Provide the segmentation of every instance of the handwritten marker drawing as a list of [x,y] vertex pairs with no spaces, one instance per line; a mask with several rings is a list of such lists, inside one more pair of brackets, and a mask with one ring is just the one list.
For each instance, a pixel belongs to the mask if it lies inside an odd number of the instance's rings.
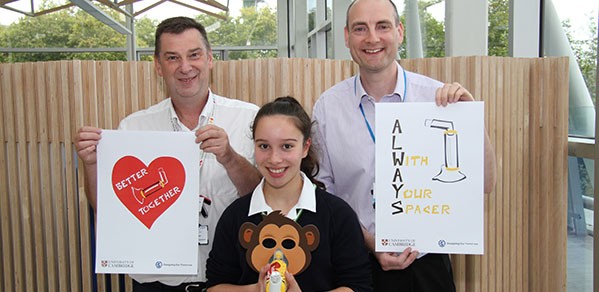
[[455,183],[466,179],[466,175],[461,172],[459,166],[458,137],[458,131],[454,129],[454,125],[452,121],[436,119],[425,119],[425,126],[443,130],[444,138],[444,154],[445,159],[444,163],[441,167],[439,173],[432,178],[433,180],[445,183]]

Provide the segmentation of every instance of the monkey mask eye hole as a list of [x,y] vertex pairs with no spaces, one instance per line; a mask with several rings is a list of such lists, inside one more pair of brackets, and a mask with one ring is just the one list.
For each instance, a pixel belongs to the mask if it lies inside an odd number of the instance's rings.
[[282,246],[286,249],[293,249],[296,245],[295,241],[291,239],[286,239],[282,241]]
[[262,245],[266,248],[274,248],[276,245],[276,241],[274,239],[270,238],[267,238],[262,241]]

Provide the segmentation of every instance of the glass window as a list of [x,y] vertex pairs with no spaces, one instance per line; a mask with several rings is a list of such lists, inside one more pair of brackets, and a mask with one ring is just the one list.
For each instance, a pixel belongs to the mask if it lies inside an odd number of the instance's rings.
[[[597,60],[597,14],[598,0],[576,1],[576,5],[572,5],[572,1],[562,0],[544,1],[544,28],[543,51],[546,56],[570,56],[569,121],[569,137],[588,138],[593,138],[595,130],[595,111]],[[594,194],[594,160],[577,157],[569,157],[568,170],[569,187],[568,194],[568,214],[567,291],[593,291],[593,270],[594,212],[593,208]],[[571,138],[574,143],[585,139]]]
[[545,38],[544,51],[547,56],[571,56],[577,65],[570,69],[570,106],[569,135],[579,137],[594,137],[595,127],[595,102],[596,90],[595,86],[596,74],[597,46],[597,9],[599,1],[595,0],[579,1],[573,6],[571,1],[563,0],[545,1],[546,26],[549,30],[550,37]]
[[574,157],[569,156],[569,180],[568,203],[568,232],[567,255],[567,291],[593,291],[593,196],[594,188],[593,179],[594,173],[593,160]]
[[424,57],[445,57],[445,29],[444,22],[445,14],[444,10],[445,6],[445,1],[419,1],[420,3],[422,27],[423,35]]
[[310,31],[314,30],[317,19],[316,18],[316,0],[309,0],[307,1],[308,21],[308,31]]
[[332,33],[331,29],[328,29],[326,32],[325,39],[326,37],[326,58],[332,58],[333,53],[333,49],[330,43],[332,40]]
[[509,43],[508,39],[509,25],[509,0],[491,0],[488,5],[488,21],[489,25],[488,32],[488,56],[500,56],[504,57],[509,55]]
[[[445,7],[445,1],[404,0],[393,0],[400,16],[400,20],[404,26],[404,43],[400,49],[400,58],[443,57],[445,48],[445,31],[444,27]],[[417,13],[410,13],[411,9],[417,9]]]

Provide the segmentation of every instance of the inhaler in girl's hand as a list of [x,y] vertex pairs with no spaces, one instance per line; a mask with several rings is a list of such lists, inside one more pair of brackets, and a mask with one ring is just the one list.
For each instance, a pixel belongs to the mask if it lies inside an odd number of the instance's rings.
[[274,253],[270,260],[269,269],[266,276],[266,292],[285,292],[287,289],[287,283],[285,277],[285,273],[287,269],[287,260],[285,256],[281,250],[277,249]]

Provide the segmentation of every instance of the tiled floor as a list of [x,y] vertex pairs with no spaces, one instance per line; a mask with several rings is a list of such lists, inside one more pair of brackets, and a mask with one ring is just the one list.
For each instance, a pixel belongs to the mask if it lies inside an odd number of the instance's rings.
[[593,292],[593,280],[592,276],[593,266],[593,237],[586,235],[579,237],[572,235],[568,235],[567,272],[567,292]]

